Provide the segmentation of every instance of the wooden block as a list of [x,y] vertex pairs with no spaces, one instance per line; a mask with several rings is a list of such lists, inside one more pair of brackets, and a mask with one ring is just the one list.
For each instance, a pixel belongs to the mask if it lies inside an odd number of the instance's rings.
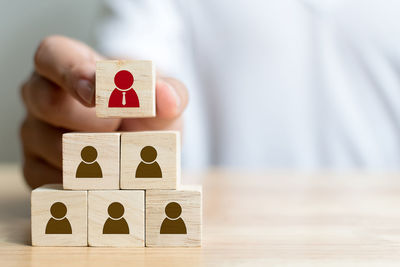
[[96,113],[98,117],[153,117],[156,115],[155,94],[155,73],[152,61],[126,60],[105,60],[96,62]]
[[201,246],[202,208],[202,194],[201,187],[191,187],[183,186],[177,190],[146,190],[146,246],[152,247],[175,246]]
[[120,181],[121,189],[176,189],[180,181],[180,137],[179,132],[169,131],[150,131],[148,132],[130,132],[121,134],[121,177]]
[[119,189],[119,179],[120,141],[120,133],[67,133],[63,135],[63,181],[64,189],[82,190],[83,189],[93,190],[98,189]]
[[31,222],[32,246],[87,246],[87,191],[70,191],[62,190],[62,184],[56,184],[52,185],[46,185],[32,191],[31,196]]
[[88,200],[88,240],[89,246],[101,246],[124,247],[144,247],[144,241],[145,223],[144,219],[145,199],[145,194],[143,190],[131,190],[127,191],[117,190],[108,190],[106,191],[89,191]]

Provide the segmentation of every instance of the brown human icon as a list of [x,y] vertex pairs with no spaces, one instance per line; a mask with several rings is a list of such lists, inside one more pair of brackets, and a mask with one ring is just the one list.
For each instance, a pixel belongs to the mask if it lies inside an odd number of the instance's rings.
[[82,160],[77,169],[76,174],[76,178],[101,178],[103,177],[102,170],[99,164],[96,160],[98,155],[96,148],[92,146],[85,146],[81,151],[81,158]]
[[103,227],[103,234],[129,234],[129,227],[126,221],[123,217],[124,213],[124,207],[121,203],[117,202],[114,202],[109,205],[108,210],[109,217],[106,221]]
[[180,218],[180,217],[182,210],[181,206],[176,202],[171,202],[166,205],[165,210],[166,217],[163,221],[160,228],[160,234],[187,234],[187,231],[186,226],[182,218]]
[[69,221],[66,217],[67,212],[67,208],[65,204],[61,202],[56,202],[51,205],[50,211],[52,218],[50,218],[46,225],[45,234],[72,234],[72,230],[71,225]]
[[162,172],[160,167],[156,160],[157,156],[157,151],[154,147],[150,146],[145,146],[141,151],[140,155],[142,160],[137,167],[135,177],[138,178],[162,178]]

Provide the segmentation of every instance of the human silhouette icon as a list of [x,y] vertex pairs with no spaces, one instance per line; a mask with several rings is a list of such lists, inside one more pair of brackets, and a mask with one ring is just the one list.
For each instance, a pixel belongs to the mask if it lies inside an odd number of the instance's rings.
[[145,146],[141,151],[140,155],[142,160],[137,167],[135,177],[138,178],[162,178],[162,172],[160,167],[156,160],[157,156],[157,151],[154,147],[150,146]]
[[56,202],[51,205],[50,211],[52,218],[50,218],[46,225],[45,234],[72,234],[72,230],[71,225],[69,221],[66,217],[67,212],[67,208],[64,203],[60,202]]
[[108,210],[109,217],[106,221],[103,227],[103,234],[129,234],[129,227],[126,221],[123,217],[124,213],[124,207],[121,203],[117,202],[114,202],[109,205]]
[[140,152],[140,156],[142,159],[137,168],[136,167],[136,172],[135,177],[138,178],[162,178],[162,174],[161,169],[156,160],[157,158],[157,151],[154,147],[150,146],[145,146]]
[[132,73],[127,70],[121,70],[116,73],[114,77],[114,83],[116,87],[112,92],[109,99],[108,107],[120,107],[118,108],[127,107],[140,107],[139,99],[135,91],[132,87],[134,80]]
[[160,228],[160,234],[187,234],[187,231],[186,226],[182,218],[180,218],[180,217],[182,210],[181,206],[176,202],[171,202],[166,205],[165,210],[166,217],[163,221]]
[[78,167],[76,171],[76,178],[101,178],[103,177],[102,170],[99,164],[96,160],[98,155],[97,150],[92,146],[85,146],[81,151],[81,158],[82,160]]

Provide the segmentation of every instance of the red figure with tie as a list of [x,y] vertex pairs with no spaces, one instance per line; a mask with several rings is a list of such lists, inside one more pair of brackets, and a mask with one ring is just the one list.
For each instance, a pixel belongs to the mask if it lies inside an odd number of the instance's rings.
[[111,94],[108,105],[108,107],[117,107],[121,108],[126,107],[140,107],[138,96],[133,88],[131,88],[134,82],[134,78],[130,71],[124,70],[120,70],[122,71],[117,72],[114,78],[114,82],[117,88],[115,88]]

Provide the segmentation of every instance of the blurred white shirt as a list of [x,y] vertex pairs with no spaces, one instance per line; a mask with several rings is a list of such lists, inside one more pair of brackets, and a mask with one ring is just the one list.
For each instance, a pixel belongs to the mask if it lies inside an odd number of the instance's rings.
[[98,30],[99,47],[102,52],[112,56],[154,60],[159,70],[182,81],[187,85],[190,95],[190,103],[185,115],[183,162],[186,167],[203,167],[211,165],[221,165],[254,168],[293,168],[307,170],[326,168],[340,169],[361,168],[383,170],[400,169],[400,1],[396,0],[217,0],[136,0],[114,0],[107,3],[108,9]]

